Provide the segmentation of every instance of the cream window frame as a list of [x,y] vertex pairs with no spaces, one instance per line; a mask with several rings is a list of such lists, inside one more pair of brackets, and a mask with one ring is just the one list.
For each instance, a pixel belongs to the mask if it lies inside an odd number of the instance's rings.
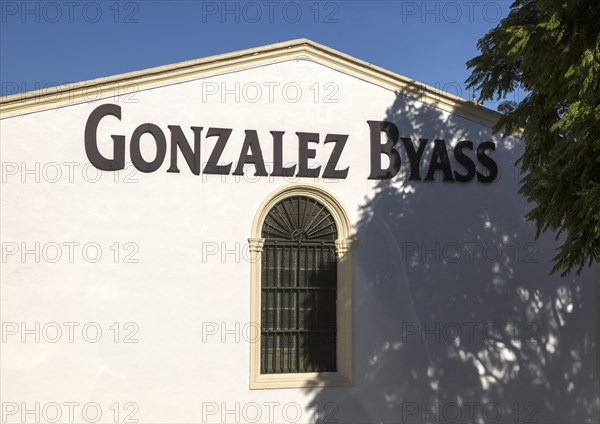
[[263,224],[270,210],[283,199],[294,196],[304,196],[309,197],[323,204],[331,214],[338,229],[338,238],[335,242],[337,258],[337,372],[261,374],[260,369],[260,332],[250,340],[250,389],[267,389],[354,386],[354,334],[353,315],[354,293],[354,266],[353,255],[355,243],[353,227],[347,211],[340,200],[332,193],[317,184],[295,183],[284,186],[268,195],[258,209],[253,222],[251,236],[248,240],[252,257],[251,264],[250,328],[260,329],[261,317],[261,252],[265,240],[261,237]]

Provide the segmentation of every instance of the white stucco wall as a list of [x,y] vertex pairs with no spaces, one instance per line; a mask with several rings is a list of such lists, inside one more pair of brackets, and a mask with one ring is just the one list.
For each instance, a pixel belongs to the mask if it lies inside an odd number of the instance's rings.
[[[535,241],[533,228],[522,219],[529,207],[519,195],[513,164],[521,149],[518,139],[493,137],[490,129],[310,61],[289,61],[244,71],[135,93],[132,99],[106,99],[0,120],[2,165],[1,229],[3,248],[1,284],[1,386],[4,413],[16,404],[20,410],[5,421],[20,423],[22,408],[58,402],[67,423],[65,402],[98,403],[102,412],[101,422],[114,422],[115,401],[122,422],[129,411],[143,423],[252,422],[257,403],[263,422],[314,422],[317,404],[324,422],[464,422],[472,410],[474,422],[491,422],[499,409],[504,422],[593,422],[598,419],[600,382],[596,369],[595,271],[564,279],[547,276],[556,244],[550,235]],[[356,384],[352,388],[249,390],[249,346],[242,331],[250,317],[250,268],[245,247],[257,207],[270,192],[297,179],[193,175],[180,155],[180,174],[167,173],[169,153],[160,170],[146,175],[129,167],[126,172],[97,174],[85,155],[83,136],[87,117],[100,104],[113,102],[122,106],[122,121],[107,116],[101,123],[98,134],[107,155],[111,134],[130,135],[140,123],[157,123],[169,138],[168,125],[180,125],[192,141],[190,126],[202,126],[202,163],[210,152],[205,137],[207,127],[234,128],[221,161],[237,161],[246,129],[257,129],[266,163],[272,156],[271,130],[284,130],[285,160],[297,162],[296,131],[317,132],[322,136],[316,161],[323,164],[332,148],[321,143],[328,133],[350,134],[339,165],[351,167],[346,180],[309,180],[329,189],[344,203],[355,225],[358,246],[355,257],[355,348]],[[498,148],[491,155],[502,171],[494,183],[407,182],[403,177],[388,183],[369,180],[369,120],[390,120],[398,125],[401,137],[446,139],[448,146],[466,138],[476,143],[494,139]],[[231,91],[240,82],[240,97],[201,94],[213,84],[225,84]],[[298,102],[285,101],[281,88],[288,83],[297,83],[304,90]],[[81,329],[88,322],[104,331],[98,343],[85,341]],[[40,343],[32,335],[12,334],[12,322],[33,329],[40,322]],[[86,259],[81,247],[94,242],[103,250],[96,264]],[[9,254],[14,246],[32,248],[39,241],[41,256]],[[262,99],[254,104],[243,97],[255,97],[249,82],[263,87]],[[51,344],[53,322],[60,324],[64,333],[58,342]],[[65,322],[78,323],[71,344]],[[62,257],[53,264],[54,242],[62,247]],[[271,103],[266,83],[279,82]],[[78,242],[71,262],[65,243]],[[497,327],[503,340],[493,342],[489,331]],[[114,342],[113,323],[120,323],[119,343]],[[231,329],[233,334],[211,333],[215,326]],[[136,343],[122,343],[134,328]],[[125,255],[134,251],[137,263],[126,263]],[[413,330],[434,329],[420,338]],[[452,421],[458,404],[463,419]],[[459,343],[452,335],[457,328],[463,333]],[[119,259],[115,262],[115,243],[119,243]],[[54,183],[56,167],[63,175]],[[321,90],[315,103],[315,87]]]

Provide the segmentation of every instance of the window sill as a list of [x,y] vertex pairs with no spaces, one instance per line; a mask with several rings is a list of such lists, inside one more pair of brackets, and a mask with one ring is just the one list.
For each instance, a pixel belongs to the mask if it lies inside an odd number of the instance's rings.
[[250,390],[263,389],[307,388],[326,387],[348,387],[354,385],[352,378],[339,372],[325,372],[321,373],[305,373],[273,374],[259,374],[252,376],[250,383]]

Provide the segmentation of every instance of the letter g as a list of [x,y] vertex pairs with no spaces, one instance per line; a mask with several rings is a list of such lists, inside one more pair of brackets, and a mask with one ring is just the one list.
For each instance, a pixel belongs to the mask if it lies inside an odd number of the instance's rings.
[[91,164],[100,170],[111,171],[124,169],[125,163],[125,137],[121,135],[111,135],[114,142],[113,155],[113,159],[109,159],[103,156],[98,149],[97,138],[97,128],[100,121],[105,115],[111,115],[121,120],[121,107],[113,104],[105,104],[96,108],[90,115],[86,124],[85,131],[85,142],[84,140],[86,154]]

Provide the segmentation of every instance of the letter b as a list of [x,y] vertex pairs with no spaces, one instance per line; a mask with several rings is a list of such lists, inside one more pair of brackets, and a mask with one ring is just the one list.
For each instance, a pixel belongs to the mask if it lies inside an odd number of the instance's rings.
[[[393,148],[398,143],[399,137],[399,131],[395,124],[385,121],[367,121],[370,127],[371,157],[371,172],[368,179],[391,179],[399,172],[401,164],[401,159],[398,151]],[[386,169],[382,169],[381,158],[382,153],[389,157],[389,164]],[[381,134],[383,131],[387,135],[387,141],[383,145],[381,142]]]

